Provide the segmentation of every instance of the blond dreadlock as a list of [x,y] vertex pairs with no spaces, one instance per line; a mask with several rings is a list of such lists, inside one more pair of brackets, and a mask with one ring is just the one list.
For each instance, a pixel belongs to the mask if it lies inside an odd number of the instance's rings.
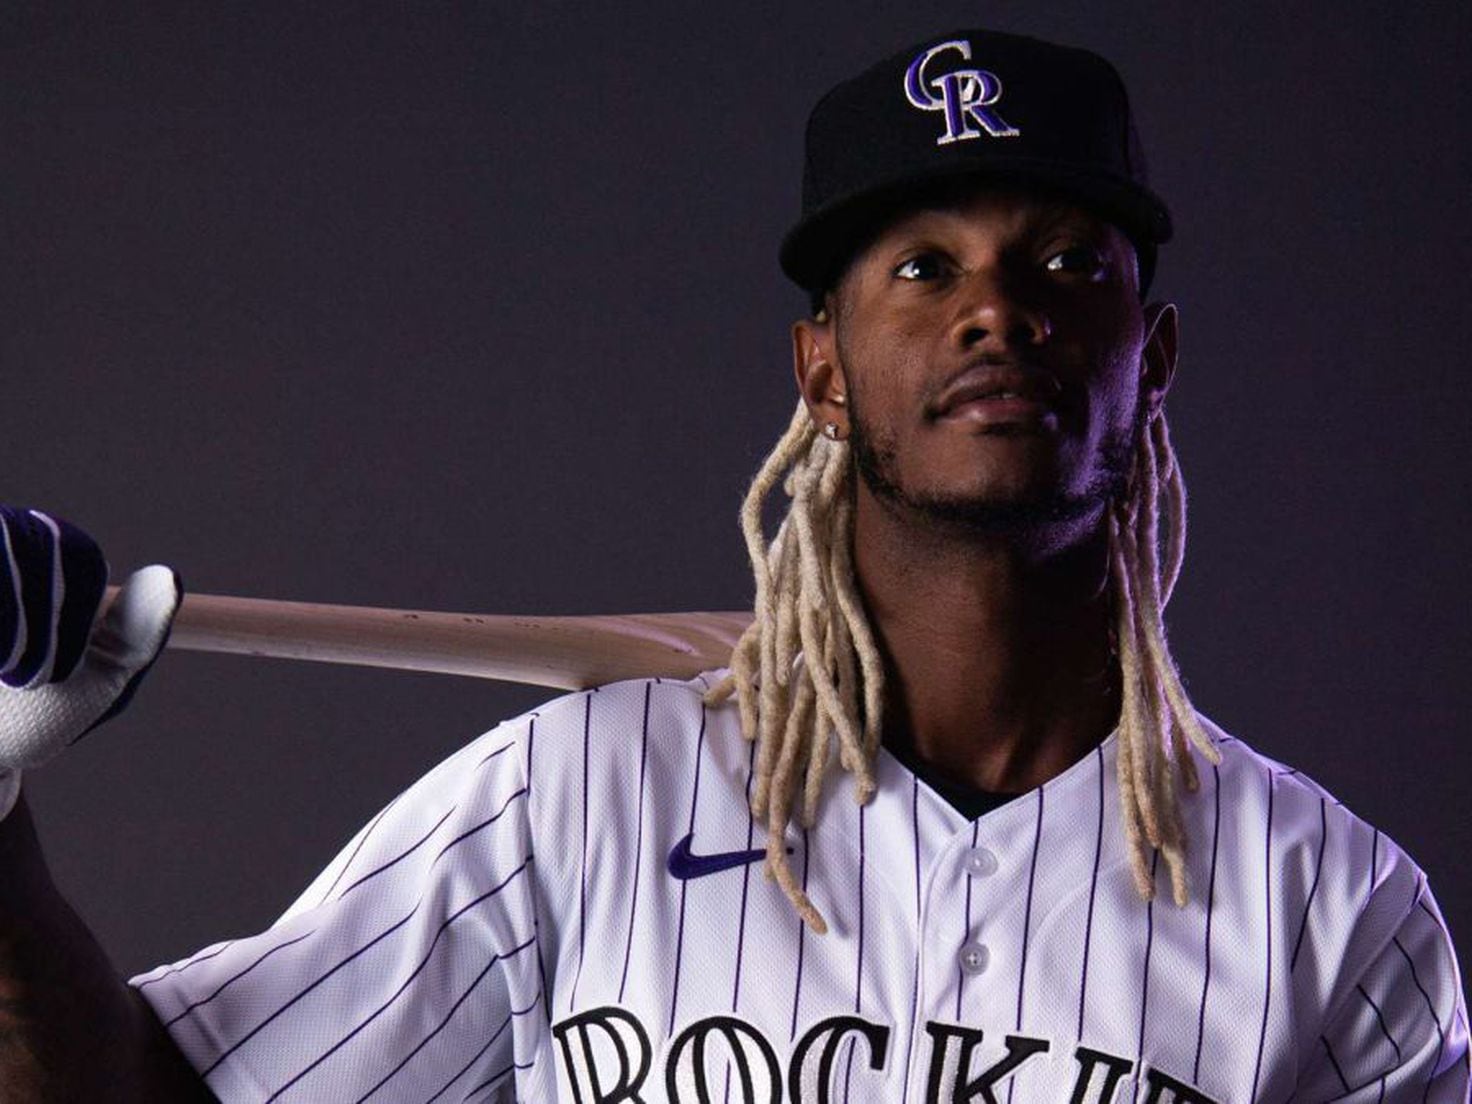
[[[711,705],[736,695],[745,737],[758,742],[751,809],[767,825],[766,866],[807,925],[822,934],[827,924],[799,885],[787,860],[783,839],[801,785],[800,825],[811,828],[836,741],[840,767],[854,776],[854,795],[861,805],[874,794],[884,675],[882,660],[858,594],[852,559],[852,467],[848,444],[821,436],[801,401],[788,428],[760,469],[742,506],[741,524],[756,581],[755,619],[733,650],[730,675],[706,695]],[[1196,718],[1166,643],[1161,614],[1179,575],[1185,540],[1185,491],[1162,411],[1157,411],[1140,434],[1126,494],[1108,512],[1110,580],[1122,687],[1117,773],[1123,819],[1137,890],[1148,901],[1155,893],[1147,847],[1164,854],[1176,905],[1186,905],[1186,842],[1172,760],[1189,792],[1200,784],[1187,741],[1215,764],[1221,759]],[[762,527],[762,506],[780,479],[792,503],[769,544]],[[1161,495],[1167,521],[1165,563],[1159,561]]]

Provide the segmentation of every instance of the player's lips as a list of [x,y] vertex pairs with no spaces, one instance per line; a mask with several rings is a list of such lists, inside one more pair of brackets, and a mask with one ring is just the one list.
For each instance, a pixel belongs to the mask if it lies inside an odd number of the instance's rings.
[[1014,366],[981,365],[964,371],[947,385],[931,406],[929,413],[934,420],[986,425],[1014,423],[1055,421],[1058,396],[1061,389],[1055,378],[1046,372]]

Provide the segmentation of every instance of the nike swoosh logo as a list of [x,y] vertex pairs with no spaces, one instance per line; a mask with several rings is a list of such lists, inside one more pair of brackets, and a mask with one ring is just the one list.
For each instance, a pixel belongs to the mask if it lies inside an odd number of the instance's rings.
[[698,878],[751,864],[765,858],[765,850],[757,849],[699,855],[694,854],[692,849],[693,833],[689,833],[672,848],[667,859],[667,871],[675,878],[683,881]]

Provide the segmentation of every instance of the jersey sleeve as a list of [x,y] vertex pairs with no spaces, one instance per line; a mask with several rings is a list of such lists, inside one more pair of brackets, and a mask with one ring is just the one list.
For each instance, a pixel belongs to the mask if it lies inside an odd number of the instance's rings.
[[516,1018],[540,1013],[541,990],[526,792],[525,724],[509,721],[448,758],[374,817],[270,929],[254,937],[216,944],[192,957],[131,979],[180,1048],[222,1101],[502,1099],[514,1080]]
[[1317,1039],[1310,1044],[1294,1099],[1351,1102],[1468,1104],[1471,1073],[1466,1004],[1454,950],[1441,913],[1422,873],[1405,859],[1403,869],[1415,879],[1410,891],[1398,879],[1388,879],[1365,908],[1354,942],[1364,953],[1353,953]]

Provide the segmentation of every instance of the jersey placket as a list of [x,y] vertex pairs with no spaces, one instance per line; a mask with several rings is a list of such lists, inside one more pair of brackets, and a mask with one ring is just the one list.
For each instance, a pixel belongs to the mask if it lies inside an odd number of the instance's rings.
[[[916,820],[923,873],[918,931],[920,949],[918,995],[910,1029],[916,1035],[907,1078],[908,1100],[927,1100],[935,1062],[939,1062],[941,1084],[974,1075],[1005,1054],[1003,1026],[1009,1027],[1015,1015],[1026,952],[1028,896],[1041,790],[1031,791],[969,823],[920,782]],[[960,1068],[962,1054],[970,1054],[969,1068]]]

